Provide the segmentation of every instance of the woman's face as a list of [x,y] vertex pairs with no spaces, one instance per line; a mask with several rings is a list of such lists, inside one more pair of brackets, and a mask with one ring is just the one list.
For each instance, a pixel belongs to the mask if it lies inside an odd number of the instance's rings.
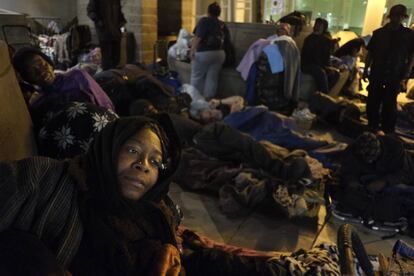
[[52,85],[56,77],[52,67],[45,59],[38,55],[34,55],[32,59],[30,60],[30,64],[26,65],[28,66],[27,73],[28,71],[28,77],[27,81],[33,84],[38,85],[41,87],[46,87]]
[[162,149],[159,137],[149,128],[144,128],[129,138],[121,148],[118,157],[117,175],[122,194],[126,198],[132,200],[138,200],[149,190],[154,186],[158,179],[159,174],[159,170],[162,164]]

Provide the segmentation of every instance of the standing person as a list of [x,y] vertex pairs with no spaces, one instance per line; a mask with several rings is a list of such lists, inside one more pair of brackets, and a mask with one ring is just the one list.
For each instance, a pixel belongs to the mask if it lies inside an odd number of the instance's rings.
[[198,23],[195,29],[195,36],[192,42],[191,53],[192,64],[191,68],[191,84],[197,88],[208,100],[216,96],[220,70],[225,60],[226,55],[223,47],[224,45],[224,41],[229,38],[229,31],[225,24],[219,18],[222,9],[216,1],[208,6],[208,16],[201,19]]
[[339,77],[339,73],[331,69],[330,64],[330,58],[335,40],[332,40],[328,31],[328,21],[322,18],[317,18],[314,25],[313,32],[305,39],[301,55],[301,63],[303,72],[312,76],[315,80],[318,91],[327,94],[337,81]]
[[120,0],[90,0],[87,7],[87,13],[89,18],[94,22],[98,38],[102,53],[102,66],[103,70],[106,70],[114,68],[119,64],[120,58],[120,53],[121,33],[120,28],[126,24],[126,21],[121,9],[121,5]]
[[[395,5],[390,10],[389,18],[390,22],[383,27],[375,30],[371,39],[367,47],[368,51],[365,64],[365,68],[363,76],[364,80],[369,77],[367,108],[367,113],[369,125],[373,130],[379,132],[392,133],[395,129],[397,114],[397,97],[400,90],[400,84],[402,80],[408,79],[414,60],[414,36],[413,31],[403,26],[402,21],[408,17],[407,12],[407,8],[403,5]],[[370,67],[370,73],[367,71]]]

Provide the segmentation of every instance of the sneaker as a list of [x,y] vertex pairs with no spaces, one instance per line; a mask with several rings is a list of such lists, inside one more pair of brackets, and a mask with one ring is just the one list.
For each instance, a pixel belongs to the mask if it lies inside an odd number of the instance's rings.
[[316,117],[316,115],[311,112],[308,108],[305,108],[301,109],[295,109],[292,114],[292,118],[293,117],[297,119],[308,120],[314,120]]

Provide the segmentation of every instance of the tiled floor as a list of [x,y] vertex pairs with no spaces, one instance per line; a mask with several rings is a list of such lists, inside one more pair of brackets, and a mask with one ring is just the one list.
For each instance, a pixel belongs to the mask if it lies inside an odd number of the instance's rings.
[[[337,232],[341,222],[332,217],[327,224],[323,227],[326,212],[324,208],[321,208],[318,218],[312,219],[300,219],[290,220],[282,218],[278,218],[269,214],[263,214],[254,212],[244,217],[236,218],[229,218],[221,213],[217,205],[217,199],[211,196],[203,195],[184,191],[182,188],[175,184],[170,187],[170,195],[182,208],[184,215],[183,226],[190,228],[201,234],[217,241],[239,246],[251,248],[259,250],[266,250],[287,252],[291,252],[301,248],[306,249],[311,248],[314,243],[327,242],[336,242]],[[406,236],[397,236],[391,239],[381,239],[388,233],[372,231],[360,225],[354,225],[369,254],[376,254],[380,252],[386,255],[391,255],[392,247],[397,239],[402,239],[414,246],[414,240]]]

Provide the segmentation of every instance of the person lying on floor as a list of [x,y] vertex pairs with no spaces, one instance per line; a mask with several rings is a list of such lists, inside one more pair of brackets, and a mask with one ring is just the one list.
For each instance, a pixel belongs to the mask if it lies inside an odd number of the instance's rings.
[[[240,163],[248,163],[256,167],[264,170],[270,174],[281,179],[294,182],[300,179],[309,177],[309,167],[305,160],[300,156],[291,156],[283,160],[280,158],[276,158],[259,142],[222,122],[214,122],[206,125],[202,125],[192,120],[176,114],[169,114],[173,125],[178,135],[183,147],[194,147],[213,157],[220,159],[220,160],[233,161]],[[130,114],[137,115],[152,116],[158,114],[158,111],[149,101],[141,100],[134,103],[131,107]]]
[[363,47],[365,48],[365,41],[361,38],[356,38],[349,41],[342,46],[336,51],[335,51],[334,55],[341,60],[343,64],[350,73],[347,81],[343,89],[347,95],[354,95],[358,93],[359,89],[359,83],[357,63],[357,58],[360,52]]
[[232,96],[222,99],[214,98],[209,101],[194,87],[185,83],[181,89],[181,93],[190,95],[191,101],[189,113],[192,118],[204,124],[222,120],[226,116],[231,113],[239,111],[243,109],[245,105],[244,99],[239,96]]
[[364,132],[369,131],[369,127],[361,121],[361,113],[358,107],[350,101],[345,99],[336,99],[323,93],[316,92],[309,100],[306,104],[312,113],[316,114],[320,120],[329,124],[342,134],[354,139],[356,138]]
[[403,188],[409,186],[414,186],[414,152],[406,149],[403,142],[397,136],[389,135],[379,136],[369,132],[365,132],[360,136],[348,147],[344,153],[340,171],[340,176],[342,185],[347,186],[355,186],[364,185],[369,190],[373,192],[377,192],[387,188],[398,187]]
[[42,119],[45,114],[49,111],[58,108],[62,105],[74,101],[91,103],[106,109],[115,110],[112,102],[107,95],[87,72],[80,70],[73,70],[65,74],[54,74],[53,62],[44,54],[40,50],[30,47],[25,47],[20,49],[14,54],[12,62],[20,80],[24,83],[26,88],[30,85],[35,87],[28,93],[24,93],[29,104],[33,119],[35,122]]
[[[178,134],[184,150],[182,155],[181,164],[175,175],[174,181],[184,188],[195,192],[206,191],[215,195],[219,198],[218,205],[223,213],[230,216],[238,216],[259,206],[267,210],[275,210],[290,217],[311,215],[313,209],[319,201],[319,194],[311,189],[319,186],[320,182],[328,172],[319,162],[309,157],[305,151],[299,150],[291,151],[268,142],[254,140],[251,136],[245,134],[221,122],[216,122],[205,125],[200,124],[190,119],[174,114],[170,114],[175,129]],[[149,115],[159,113],[149,101],[142,100],[134,103],[131,112],[137,115]],[[308,192],[306,197],[302,196],[305,190]]]
[[13,228],[34,233],[55,255],[60,266],[76,275],[178,275],[181,268],[175,233],[179,218],[176,210],[167,194],[171,177],[179,163],[180,145],[168,118],[161,115],[158,119],[150,119],[143,117],[123,118],[109,124],[95,139],[87,154],[71,160],[59,161],[42,157],[34,157],[12,162],[0,163],[0,232]]

